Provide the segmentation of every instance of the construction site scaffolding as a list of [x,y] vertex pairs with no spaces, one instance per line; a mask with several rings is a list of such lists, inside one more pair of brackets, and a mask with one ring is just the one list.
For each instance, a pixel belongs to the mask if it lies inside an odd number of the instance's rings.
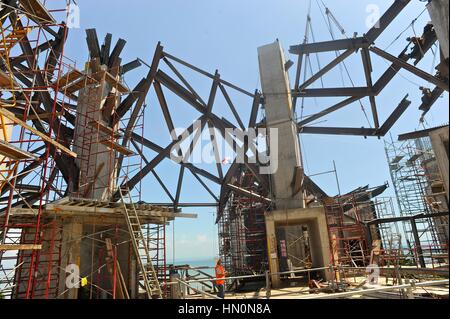
[[[256,198],[243,196],[237,193],[233,192],[230,196],[223,214],[218,224],[219,234],[219,252],[223,263],[228,272],[234,276],[262,274],[268,269],[265,218],[265,214],[270,208],[267,204]],[[251,173],[245,169],[241,169],[238,174],[234,185],[239,188],[256,194],[260,192],[260,187]]]
[[411,255],[415,256],[415,263],[424,267],[437,267],[448,263],[448,216],[432,217],[425,216],[439,212],[448,212],[448,203],[445,195],[444,186],[429,137],[415,139],[399,142],[394,142],[391,136],[391,140],[385,140],[385,149],[390,171],[396,194],[398,209],[400,216],[412,216],[424,214],[423,218],[415,219],[414,224],[408,221],[402,222],[404,237],[404,242]]
[[[21,1],[18,8],[2,5],[0,49],[0,117],[1,121],[0,150],[0,291],[4,298],[47,298],[53,295],[58,285],[55,270],[60,260],[60,249],[61,231],[53,221],[42,219],[43,206],[61,196],[60,189],[63,182],[62,174],[56,167],[55,159],[62,154],[73,157],[69,144],[62,135],[62,127],[66,127],[67,119],[63,115],[71,112],[66,96],[60,92],[58,80],[64,72],[73,67],[73,62],[64,57],[64,44],[68,29],[64,22],[67,16],[67,1],[54,1],[48,10],[38,2]],[[34,211],[34,218],[11,218],[12,209],[26,207]],[[45,109],[40,108],[40,102],[44,102]]]

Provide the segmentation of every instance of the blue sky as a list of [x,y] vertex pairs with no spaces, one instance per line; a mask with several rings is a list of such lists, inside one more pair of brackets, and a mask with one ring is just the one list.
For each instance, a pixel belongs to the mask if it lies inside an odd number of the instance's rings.
[[[100,40],[108,32],[112,33],[116,41],[120,36],[128,41],[122,56],[125,63],[138,57],[150,63],[157,43],[161,41],[166,51],[212,73],[218,68],[222,78],[250,91],[260,88],[257,53],[257,47],[279,39],[286,51],[286,55],[295,61],[295,56],[289,56],[288,47],[303,41],[308,5],[308,0],[168,0],[160,1],[128,0],[78,0],[81,14],[81,29],[70,29],[68,44],[65,49],[65,54],[77,61],[77,66],[81,69],[88,57],[84,29],[96,27]],[[356,187],[368,184],[375,186],[390,180],[383,141],[374,138],[302,135],[301,139],[306,174],[314,174],[332,169],[332,160],[336,161],[342,191],[349,191]],[[175,251],[178,260],[213,258],[217,250],[217,230],[214,225],[215,215],[214,209],[191,208],[184,211],[199,213],[199,218],[195,220],[177,220],[175,224]],[[405,95],[409,94],[412,104],[391,132],[394,138],[399,134],[419,128],[420,85],[431,86],[403,70],[377,100],[380,118],[384,121]],[[356,32],[361,35],[368,30],[366,25],[368,5],[376,4],[383,13],[393,1],[381,0],[323,0],[343,26],[350,37]],[[413,1],[375,44],[384,50],[424,9],[424,2]],[[147,103],[145,136],[166,146],[169,137],[153,94],[149,94]],[[360,105],[356,103],[324,119],[320,126],[347,126],[355,127],[368,126]],[[189,126],[197,115],[175,98],[167,97],[177,127]],[[311,18],[316,41],[331,40],[318,5],[322,1],[312,0]],[[211,202],[211,197],[191,178],[187,178],[181,201]],[[448,93],[433,108],[426,118],[426,125],[433,126],[448,122]],[[143,199],[150,202],[164,202],[169,201],[150,175],[144,182]],[[167,182],[174,194],[179,167],[166,162],[158,168],[158,172]],[[347,63],[355,85],[365,85],[360,56],[355,54]],[[304,115],[312,114],[333,104],[334,99],[310,99],[305,101]],[[330,195],[338,194],[333,174],[313,178]],[[212,83],[189,73],[188,78],[205,100]],[[236,94],[231,95],[240,114],[246,119],[252,101]],[[395,56],[406,46],[406,38],[415,32],[410,28],[387,50]],[[341,86],[341,74],[338,69],[324,78],[325,86]],[[143,68],[126,76],[126,82],[132,88],[148,70]],[[373,76],[376,80],[389,64],[373,56],[374,71]],[[426,11],[415,23],[415,30],[418,34],[430,19]],[[431,72],[433,64],[433,55],[431,54],[418,65],[426,71]],[[173,247],[171,225],[168,230],[168,261],[171,262]],[[320,58],[322,67],[334,57],[326,54]],[[226,111],[220,109],[223,101],[218,101],[216,112],[227,116]],[[363,104],[370,117],[370,104],[363,100]],[[316,59],[312,57],[312,68],[317,71]],[[147,152],[148,158],[153,157],[155,153]],[[386,194],[394,195],[391,187]]]

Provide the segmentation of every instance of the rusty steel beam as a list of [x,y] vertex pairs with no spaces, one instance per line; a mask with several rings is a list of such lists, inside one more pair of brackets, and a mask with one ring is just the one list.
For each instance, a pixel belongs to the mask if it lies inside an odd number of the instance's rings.
[[370,51],[387,60],[417,76],[421,78],[426,81],[427,81],[448,92],[449,90],[449,85],[438,78],[428,73],[423,71],[401,59],[397,58],[394,56],[376,47],[370,47]]
[[[369,51],[365,48],[361,50],[361,55],[364,69],[367,87],[371,89],[373,92],[373,87],[372,74],[373,70]],[[370,96],[369,99],[371,106],[371,107],[374,123],[375,128],[377,129],[381,126],[380,125],[377,108],[376,103],[375,96]]]
[[296,90],[301,92],[301,91],[305,89],[317,80],[319,79],[334,68],[336,66],[347,58],[354,53],[354,50],[349,49],[344,52],[337,57],[331,62],[325,66],[323,68],[302,84],[298,86],[294,86],[298,89]]

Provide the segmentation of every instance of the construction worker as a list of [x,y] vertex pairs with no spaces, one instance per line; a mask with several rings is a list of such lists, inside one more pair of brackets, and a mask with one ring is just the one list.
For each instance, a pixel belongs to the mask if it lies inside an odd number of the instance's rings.
[[432,91],[429,88],[423,87],[418,88],[422,91],[422,99],[421,99],[423,104],[425,104],[425,105],[430,103],[433,97]]
[[423,35],[420,37],[411,37],[407,38],[407,41],[411,42],[414,46],[410,54],[409,53],[409,58],[414,59],[416,60],[415,65],[416,65],[423,56],[426,49],[430,43],[432,43],[435,41],[436,33],[433,25],[430,21],[424,28]]
[[225,280],[226,273],[225,269],[222,264],[222,260],[220,257],[217,261],[215,268],[216,284],[216,286],[218,290],[218,297],[222,299],[226,298],[225,297]]

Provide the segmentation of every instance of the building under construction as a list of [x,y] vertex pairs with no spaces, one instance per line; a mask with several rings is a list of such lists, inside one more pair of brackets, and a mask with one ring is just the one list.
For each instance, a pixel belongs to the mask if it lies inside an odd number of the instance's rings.
[[[89,54],[89,61],[74,61],[65,53],[65,45],[71,40],[67,23],[72,1],[6,0],[0,2],[0,297],[7,299],[130,299],[215,298],[214,277],[199,268],[167,264],[167,227],[173,220],[198,217],[182,211],[187,207],[212,207],[217,210],[218,252],[229,275],[227,282],[228,293],[236,298],[248,298],[246,290],[256,286],[261,295],[250,293],[255,298],[284,298],[278,288],[295,286],[294,298],[345,298],[358,295],[382,298],[448,298],[448,269],[449,124],[392,136],[391,129],[407,109],[419,105],[424,117],[443,94],[449,92],[448,1],[433,0],[423,4],[432,21],[423,27],[423,34],[409,38],[403,52],[390,53],[377,47],[377,40],[412,1],[394,0],[375,26],[361,36],[345,37],[324,42],[315,42],[309,13],[304,43],[290,46],[289,51],[298,61],[287,60],[279,40],[258,48],[261,90],[249,91],[223,79],[218,71],[210,73],[167,52],[159,42],[151,59],[121,60],[122,53],[127,49],[125,39],[113,40],[113,34],[99,35],[95,29],[86,29],[86,43],[81,44]],[[369,185],[362,179],[359,188],[336,195],[318,185],[305,171],[300,140],[302,134],[353,136],[384,139],[386,158],[392,182],[377,186]],[[376,99],[401,70],[429,83],[434,89],[422,88],[423,98],[419,103],[397,89],[399,96],[390,96],[389,117],[381,119]],[[319,127],[316,121],[366,97],[370,103],[371,127]],[[346,60],[360,55],[366,86],[310,88],[334,68],[344,68],[353,84]],[[145,118],[153,114],[147,103],[160,108],[172,141],[161,146],[146,135]],[[177,132],[169,105],[169,94],[200,114],[183,132]],[[199,140],[205,132],[210,138],[217,174],[212,173],[191,161]],[[180,200],[188,172],[199,182],[199,191],[211,196],[211,203],[187,203]],[[179,172],[174,194],[155,169],[164,161],[176,162]],[[170,198],[170,202],[147,202],[142,190],[147,176],[153,176],[160,186],[161,195]],[[315,114],[302,116],[305,99],[342,98],[339,102]],[[433,75],[417,67],[418,62],[433,52],[439,61]],[[330,53],[336,56],[316,72],[311,69],[311,57]],[[202,96],[188,80],[192,73],[207,81],[208,96]],[[372,60],[374,56],[387,61],[388,66],[378,79],[374,78]],[[322,2],[329,29],[343,30],[333,12]],[[145,68],[147,75],[131,87],[124,80],[125,75]],[[234,99],[247,100],[250,115],[247,122],[239,112]],[[220,143],[234,151],[233,158],[225,160]],[[295,67],[294,83],[289,82],[288,71]],[[223,117],[220,108],[226,108],[232,118]],[[375,292],[365,286],[370,284],[377,284]],[[388,188],[395,193],[394,197],[386,195]],[[219,186],[218,194],[210,185]],[[375,267],[378,277],[372,281]],[[265,143],[257,142],[261,134]],[[301,108],[302,117],[295,116]]]

